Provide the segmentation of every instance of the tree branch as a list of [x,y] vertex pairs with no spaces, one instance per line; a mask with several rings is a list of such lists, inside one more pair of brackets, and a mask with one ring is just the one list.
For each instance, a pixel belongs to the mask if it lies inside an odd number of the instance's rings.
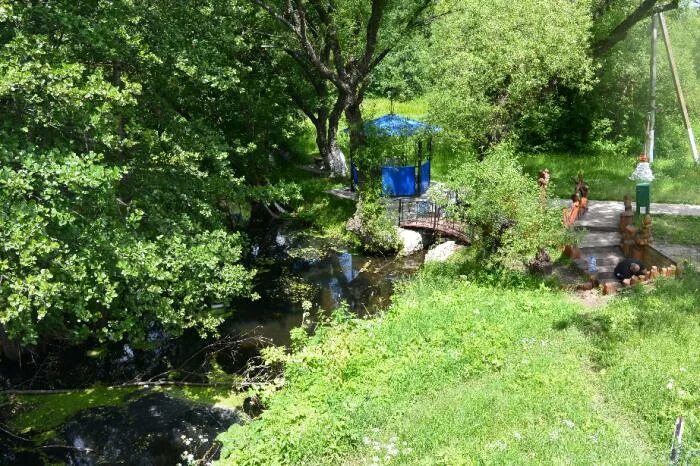
[[593,52],[594,56],[600,56],[604,54],[618,43],[626,38],[627,34],[632,27],[639,22],[657,13],[672,10],[678,8],[679,4],[679,0],[673,0],[665,4],[659,5],[657,0],[643,0],[641,4],[620,23],[614,28],[608,36],[594,44],[593,45]]
[[361,69],[364,75],[367,71],[375,52],[377,44],[378,33],[386,4],[386,0],[372,0],[371,13],[367,25],[365,49],[364,55],[361,64]]

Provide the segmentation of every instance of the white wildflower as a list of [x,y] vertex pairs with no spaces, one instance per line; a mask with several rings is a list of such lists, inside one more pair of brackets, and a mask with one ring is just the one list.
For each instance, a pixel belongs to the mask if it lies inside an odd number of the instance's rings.
[[521,433],[516,431],[516,432],[513,433],[513,437],[517,440],[521,440],[522,438],[522,437]]
[[672,379],[667,383],[666,388],[666,389],[671,390],[673,390],[674,386],[674,380]]
[[507,448],[507,444],[503,441],[501,440],[497,440],[492,442],[487,446],[492,449],[504,450]]
[[570,429],[572,429],[575,427],[575,423],[572,421],[568,419],[566,419],[562,421],[563,424]]

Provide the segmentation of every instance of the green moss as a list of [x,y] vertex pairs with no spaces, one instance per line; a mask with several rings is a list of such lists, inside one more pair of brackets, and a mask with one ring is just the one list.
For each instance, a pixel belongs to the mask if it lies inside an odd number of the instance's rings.
[[246,396],[246,394],[236,390],[222,387],[205,387],[186,386],[182,387],[165,387],[161,389],[171,396],[216,407],[233,410],[234,409],[240,409]]
[[227,409],[236,409],[242,405],[245,394],[226,387],[172,386],[143,388],[137,387],[111,388],[99,387],[62,393],[50,394],[13,395],[0,400],[0,406],[9,413],[8,426],[14,431],[33,438],[40,443],[53,437],[55,429],[81,410],[105,406],[118,406],[124,403],[126,399],[133,400],[134,395],[139,396],[159,391],[181,399]]
[[140,389],[130,387],[126,388],[115,388],[95,387],[89,389],[73,391],[64,393],[48,394],[15,395],[11,397],[12,410],[15,414],[10,417],[8,424],[16,432],[33,436],[38,435],[48,438],[53,430],[79,411],[84,409],[102,406],[114,406],[122,404],[126,396]]

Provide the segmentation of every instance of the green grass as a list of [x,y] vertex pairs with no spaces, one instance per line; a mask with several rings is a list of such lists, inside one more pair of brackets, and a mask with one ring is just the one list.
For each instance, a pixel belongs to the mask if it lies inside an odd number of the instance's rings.
[[[394,101],[393,106],[394,113],[414,119],[421,119],[426,117],[429,109],[427,102],[423,99],[410,100],[412,101],[402,102]],[[392,105],[390,100],[385,98],[366,98],[362,104],[363,116],[366,119],[372,119],[392,112]]]
[[653,235],[656,240],[660,242],[690,245],[700,245],[700,217],[694,216],[662,215],[653,215]]
[[349,184],[346,180],[323,177],[292,167],[286,169],[281,176],[288,181],[292,181],[298,185],[302,199],[292,203],[289,216],[308,225],[310,233],[318,237],[334,240],[349,239],[345,226],[346,221],[355,213],[355,201],[339,198],[328,193],[332,188],[344,188]]
[[[581,170],[590,188],[590,198],[601,200],[622,200],[625,194],[634,195],[635,184],[628,179],[638,161],[633,157],[603,155],[539,154],[525,154],[521,158],[525,171],[535,177],[540,169],[548,168],[551,172],[555,195],[564,198],[569,198],[573,192],[573,184],[571,180]],[[688,157],[682,159],[679,155],[678,159],[657,159],[652,166],[656,179],[652,184],[652,202],[700,204],[700,167],[696,166]]]
[[[616,300],[606,310],[586,310],[564,293],[503,276],[476,275],[455,263],[428,267],[400,291],[387,314],[374,320],[352,321],[319,330],[307,345],[287,359],[285,389],[268,397],[269,408],[260,419],[245,426],[236,426],[220,437],[224,444],[222,464],[583,464],[660,464],[667,460],[670,433],[677,414],[687,415],[686,442],[692,448],[700,437],[700,355],[690,342],[700,339],[698,275],[690,275],[682,282],[662,283],[654,290],[641,291]],[[675,380],[674,391],[665,388],[670,378]]]

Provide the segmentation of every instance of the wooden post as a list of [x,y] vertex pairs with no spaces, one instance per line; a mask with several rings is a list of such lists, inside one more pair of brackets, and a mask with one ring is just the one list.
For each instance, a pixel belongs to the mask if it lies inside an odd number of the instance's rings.
[[656,14],[653,14],[651,20],[651,49],[650,72],[650,95],[651,99],[649,119],[649,125],[647,137],[648,138],[647,147],[647,155],[651,164],[654,160],[655,138],[656,95],[657,67],[657,44],[658,32],[657,23],[658,19]]
[[684,426],[684,420],[683,416],[679,416],[676,421],[673,437],[672,443],[672,447],[670,455],[670,463],[674,465],[678,464],[680,457],[682,443],[682,439]]
[[666,48],[673,79],[677,96],[684,122],[687,131],[693,157],[696,163],[700,163],[700,159],[689,117],[686,104],[682,90],[676,64],[673,53],[667,26],[663,13],[659,13],[659,17],[664,41]]

